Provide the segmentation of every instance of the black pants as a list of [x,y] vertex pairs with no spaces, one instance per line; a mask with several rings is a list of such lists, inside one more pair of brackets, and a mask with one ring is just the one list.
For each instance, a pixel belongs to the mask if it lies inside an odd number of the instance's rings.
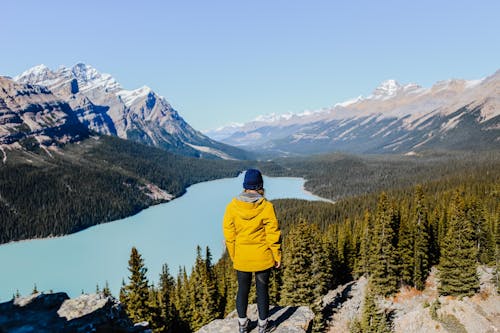
[[[267,319],[269,312],[269,293],[268,288],[271,269],[268,269],[264,271],[255,272],[256,282],[257,304],[259,316],[259,319],[263,320]],[[252,272],[247,272],[237,271],[238,287],[236,302],[236,306],[239,318],[243,318],[247,317],[248,297],[252,280]]]

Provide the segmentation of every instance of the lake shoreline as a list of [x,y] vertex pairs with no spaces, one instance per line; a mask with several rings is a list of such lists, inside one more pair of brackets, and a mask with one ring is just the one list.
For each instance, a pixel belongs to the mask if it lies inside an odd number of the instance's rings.
[[[230,201],[241,192],[243,179],[241,173],[240,176],[202,182],[189,186],[183,195],[162,204],[155,204],[130,217],[95,225],[78,232],[62,236],[39,238],[12,242],[0,245],[0,261],[6,267],[10,267],[0,277],[0,299],[6,299],[18,290],[22,294],[30,294],[35,283],[38,290],[63,290],[72,297],[82,292],[92,292],[97,284],[103,286],[107,280],[112,293],[117,295],[123,279],[127,279],[129,274],[127,266],[131,248],[136,247],[144,259],[148,272],[148,280],[157,282],[163,264],[167,264],[174,274],[181,266],[189,272],[195,260],[197,245],[202,248],[209,247],[214,258],[220,258],[223,253],[223,245],[222,220],[225,208]],[[319,197],[309,195],[303,189],[304,179],[295,177],[265,177],[266,197],[270,200],[287,198],[317,201]]]
[[[94,227],[105,224],[112,223],[135,216],[147,209],[160,205],[172,202],[177,199],[181,198],[186,195],[188,191],[191,187],[199,184],[232,179],[240,177],[244,173],[242,172],[235,177],[226,177],[204,181],[192,184],[185,188],[185,189],[179,196],[175,196],[168,200],[160,200],[139,210],[133,214],[124,216],[118,219],[107,221],[100,222],[82,229],[75,232],[65,234],[57,235],[52,235],[45,237],[28,238],[19,240],[15,240],[0,244],[0,247],[8,245],[17,243],[34,241],[59,238],[68,236],[80,233]],[[305,194],[309,196],[317,198],[320,201],[328,202],[333,204],[336,202],[329,199],[321,197],[309,191],[303,185],[302,189]],[[274,178],[282,178],[299,179],[303,179],[305,184],[307,180],[303,178],[299,177],[289,177],[272,177]],[[265,175],[263,176],[271,177]]]

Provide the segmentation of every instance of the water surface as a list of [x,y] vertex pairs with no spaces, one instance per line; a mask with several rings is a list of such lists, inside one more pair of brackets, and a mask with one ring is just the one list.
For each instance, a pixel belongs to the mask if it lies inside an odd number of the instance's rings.
[[[135,246],[144,258],[150,280],[156,283],[163,264],[167,262],[171,274],[176,276],[180,266],[186,266],[189,272],[195,258],[196,246],[210,247],[215,262],[221,255],[224,248],[222,230],[222,219],[226,204],[241,191],[243,176],[218,180],[196,184],[188,188],[186,194],[170,202],[150,207],[131,217],[92,227],[78,233],[62,237],[15,242],[0,246],[0,302],[9,300],[18,289],[23,296],[31,292],[35,283],[40,291],[65,291],[73,298],[83,292],[94,292],[97,284],[103,286],[107,280],[113,294],[117,297],[122,279],[127,279],[128,273],[127,268],[131,247]],[[299,178],[278,178],[264,177],[267,198],[272,200],[278,198],[296,198],[312,200],[320,199],[303,190],[304,180]]]

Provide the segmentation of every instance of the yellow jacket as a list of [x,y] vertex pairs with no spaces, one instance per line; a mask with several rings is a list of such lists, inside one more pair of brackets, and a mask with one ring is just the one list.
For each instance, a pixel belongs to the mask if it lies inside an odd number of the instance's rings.
[[281,262],[281,251],[280,238],[281,234],[275,214],[273,205],[263,197],[255,202],[246,202],[233,198],[233,200],[227,205],[223,220],[223,228],[227,249],[236,270],[247,272],[255,272],[265,270],[274,266],[275,262]]

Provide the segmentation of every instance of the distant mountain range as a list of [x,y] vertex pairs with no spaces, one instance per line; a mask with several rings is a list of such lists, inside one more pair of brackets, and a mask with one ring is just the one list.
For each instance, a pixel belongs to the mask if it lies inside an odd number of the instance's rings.
[[361,97],[325,109],[294,114],[262,116],[247,124],[235,124],[203,133],[192,128],[165,99],[146,86],[133,90],[125,90],[111,75],[102,73],[88,65],[80,63],[70,68],[62,67],[54,71],[43,65],[36,66],[13,78],[0,76],[0,150],[5,160],[8,149],[28,148],[36,146],[48,152],[67,142],[76,142],[93,135],[110,135],[152,146],[159,147],[171,152],[195,157],[231,159],[247,159],[256,156],[248,151],[278,156],[343,151],[353,153],[409,153],[430,149],[475,150],[499,149],[500,145],[500,70],[485,79],[472,81],[458,80],[440,81],[430,88],[423,88],[415,84],[402,85],[393,80],[384,81],[369,97]]
[[368,97],[361,97],[338,104],[331,108],[297,114],[290,113],[281,115],[260,116],[254,121],[244,124],[234,124],[204,133],[216,140],[246,149],[282,155],[317,153],[336,151],[359,153],[409,153],[429,149],[476,150],[500,149],[500,70],[490,76],[476,81],[455,80],[439,81],[429,89],[413,84],[402,85],[394,80],[385,81]]
[[39,145],[44,149],[51,149],[56,142],[76,141],[93,133],[111,135],[149,145],[163,148],[169,151],[189,156],[211,158],[234,159],[247,158],[248,154],[240,149],[217,142],[192,128],[164,98],[145,86],[135,90],[125,90],[111,75],[101,73],[91,66],[80,63],[70,68],[62,67],[54,71],[43,65],[36,66],[13,78],[0,77],[0,146],[3,150],[16,148],[26,140]]

